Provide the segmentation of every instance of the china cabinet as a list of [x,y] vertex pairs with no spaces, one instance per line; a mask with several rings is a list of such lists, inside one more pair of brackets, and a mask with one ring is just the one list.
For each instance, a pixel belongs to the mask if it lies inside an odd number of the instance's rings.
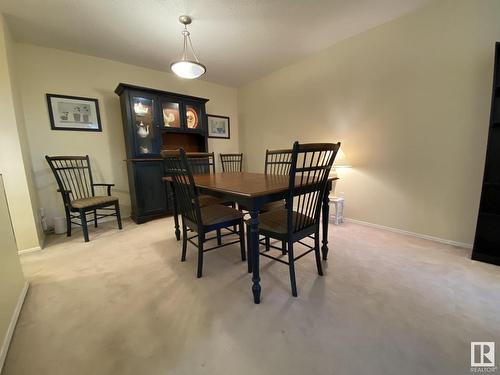
[[170,213],[173,208],[172,195],[169,187],[162,182],[164,168],[160,153],[163,149],[175,149],[182,147],[189,152],[207,152],[207,130],[205,104],[208,99],[120,83],[114,91],[120,98],[123,126],[125,139],[128,175],[132,209],[131,218],[138,224]]

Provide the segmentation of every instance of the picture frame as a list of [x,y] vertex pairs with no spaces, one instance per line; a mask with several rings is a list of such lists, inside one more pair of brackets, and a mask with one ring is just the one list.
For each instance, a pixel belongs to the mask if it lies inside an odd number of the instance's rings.
[[226,116],[221,116],[217,115],[207,114],[207,118],[208,138],[230,139],[230,118]]
[[46,93],[51,130],[85,131],[102,132],[98,100],[94,98],[81,97],[55,94]]

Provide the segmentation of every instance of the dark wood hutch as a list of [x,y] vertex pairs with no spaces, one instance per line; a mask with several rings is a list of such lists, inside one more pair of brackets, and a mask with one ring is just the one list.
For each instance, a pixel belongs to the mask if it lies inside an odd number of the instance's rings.
[[173,209],[172,196],[169,185],[163,184],[164,168],[160,153],[164,149],[175,149],[182,147],[189,152],[208,152],[206,114],[205,106],[207,99],[120,83],[114,91],[120,98],[124,133],[125,137],[128,177],[132,209],[131,216],[136,223],[140,223],[169,214]]

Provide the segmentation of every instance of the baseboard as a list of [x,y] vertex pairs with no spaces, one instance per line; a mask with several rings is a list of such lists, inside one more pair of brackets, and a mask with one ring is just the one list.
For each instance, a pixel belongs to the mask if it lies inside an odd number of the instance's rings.
[[30,248],[17,251],[19,255],[29,253],[37,252],[42,250],[43,249],[39,246],[38,246]]
[[445,244],[459,247],[468,249],[472,249],[472,244],[454,241],[428,235],[413,232],[391,227],[381,225],[359,220],[348,218],[344,218],[345,221],[367,226],[379,229],[390,231],[396,233],[407,235],[415,237],[433,241]]
[[26,281],[22,290],[19,296],[15,309],[13,313],[4,339],[1,347],[0,348],[0,374],[2,371],[3,367],[7,354],[14,331],[22,308],[27,292],[29,288],[29,283]]

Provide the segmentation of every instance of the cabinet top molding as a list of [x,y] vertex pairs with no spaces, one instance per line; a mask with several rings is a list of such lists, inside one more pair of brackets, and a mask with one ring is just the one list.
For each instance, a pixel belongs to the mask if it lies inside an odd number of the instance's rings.
[[178,93],[170,92],[158,89],[144,87],[125,83],[119,83],[117,87],[114,92],[118,95],[122,94],[124,90],[128,89],[130,90],[147,91],[151,93],[160,94],[171,96],[175,96],[182,99],[201,102],[205,103],[210,100],[206,98],[196,97],[192,96]]

